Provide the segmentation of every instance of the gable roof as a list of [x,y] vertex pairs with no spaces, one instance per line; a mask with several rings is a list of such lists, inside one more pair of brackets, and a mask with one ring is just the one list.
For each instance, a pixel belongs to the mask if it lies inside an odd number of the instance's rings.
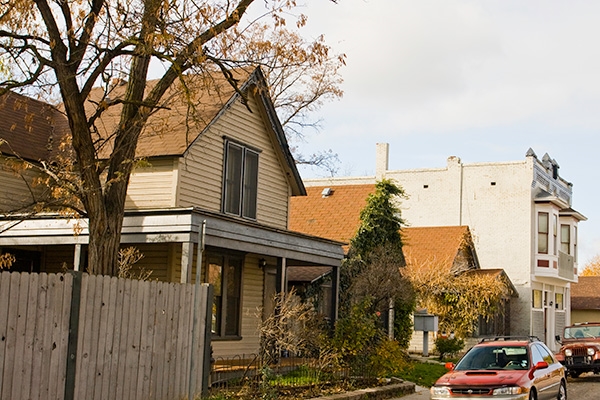
[[600,286],[600,276],[578,276],[578,283],[571,283],[571,309],[582,310],[600,310],[600,294],[598,290]]
[[[412,263],[417,266],[424,265],[435,265],[436,268],[442,268],[449,271],[456,266],[457,258],[461,252],[467,249],[472,252],[467,256],[474,258],[468,261],[478,266],[472,243],[470,231],[468,226],[439,226],[435,227],[415,227],[407,228],[402,230],[403,242],[403,250],[408,264]],[[465,269],[472,269],[471,265]]]
[[0,152],[12,156],[18,156],[30,161],[46,160],[50,157],[53,138],[58,126],[62,126],[66,123],[65,118],[57,109],[46,103],[12,92],[8,92],[0,97],[0,140]]
[[[149,118],[141,133],[136,151],[136,157],[182,156],[199,137],[229,108],[237,101],[244,101],[242,93],[246,96],[255,96],[259,110],[250,110],[250,112],[258,112],[263,116],[267,130],[271,133],[274,147],[279,149],[280,163],[295,195],[305,195],[305,188],[289,148],[288,142],[269,95],[267,82],[259,67],[249,73],[243,70],[235,70],[231,71],[235,79],[241,83],[237,92],[220,72],[212,74],[208,73],[202,75],[184,76],[185,88],[181,82],[174,83],[165,95],[160,107]],[[101,138],[108,138],[118,124],[121,116],[122,104],[117,104],[104,111],[95,125]],[[95,88],[91,93],[86,105],[87,112],[91,115],[100,103],[107,100],[104,88]],[[107,93],[111,101],[123,96],[127,86],[123,84],[117,84]],[[102,157],[108,157],[112,147],[112,142],[100,152]],[[148,89],[156,85],[157,81],[148,81]]]
[[[356,233],[360,224],[360,212],[366,206],[368,196],[375,192],[375,184],[365,184],[361,185],[315,186],[307,187],[307,196],[292,198],[290,208],[289,229],[342,242],[348,243]],[[444,267],[451,269],[459,253],[464,246],[470,243],[470,232],[468,226],[451,226],[447,227],[405,227],[401,229],[403,240],[403,251],[407,260],[418,264],[435,262],[442,262]],[[346,244],[345,251],[349,250]],[[330,195],[324,195],[327,191]]]

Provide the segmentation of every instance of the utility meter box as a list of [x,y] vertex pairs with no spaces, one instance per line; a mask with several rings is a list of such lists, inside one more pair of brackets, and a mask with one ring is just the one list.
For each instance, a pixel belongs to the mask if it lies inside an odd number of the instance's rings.
[[414,313],[414,331],[434,332],[438,331],[438,316],[430,314],[424,313]]

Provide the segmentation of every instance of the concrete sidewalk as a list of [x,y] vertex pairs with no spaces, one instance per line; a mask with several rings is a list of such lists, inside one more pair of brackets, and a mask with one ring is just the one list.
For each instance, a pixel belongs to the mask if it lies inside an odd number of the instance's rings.
[[416,385],[415,388],[415,393],[406,395],[405,396],[389,399],[390,400],[428,400],[430,397],[430,393],[428,388],[423,387]]

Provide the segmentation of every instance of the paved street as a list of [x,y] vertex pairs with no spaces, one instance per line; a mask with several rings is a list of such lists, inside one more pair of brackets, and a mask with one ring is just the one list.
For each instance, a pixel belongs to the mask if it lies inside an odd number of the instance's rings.
[[[568,398],[575,400],[597,400],[600,396],[600,375],[585,374],[576,379],[572,378],[568,378]],[[390,400],[425,400],[429,399],[429,390],[426,388],[418,387],[417,385],[416,392],[417,393]]]

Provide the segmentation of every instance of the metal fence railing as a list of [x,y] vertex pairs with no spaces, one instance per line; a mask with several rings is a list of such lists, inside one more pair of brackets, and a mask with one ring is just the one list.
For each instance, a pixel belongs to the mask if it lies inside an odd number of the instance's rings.
[[375,378],[368,367],[363,367],[359,365],[350,366],[336,365],[324,365],[319,360],[302,357],[282,357],[274,363],[265,363],[255,354],[246,354],[233,357],[218,357],[213,360],[210,376],[210,393],[214,395],[220,392],[244,391],[246,398],[252,398],[252,392],[260,396],[261,391],[289,392],[300,391],[309,392],[314,389],[339,385],[361,387],[370,385]]

